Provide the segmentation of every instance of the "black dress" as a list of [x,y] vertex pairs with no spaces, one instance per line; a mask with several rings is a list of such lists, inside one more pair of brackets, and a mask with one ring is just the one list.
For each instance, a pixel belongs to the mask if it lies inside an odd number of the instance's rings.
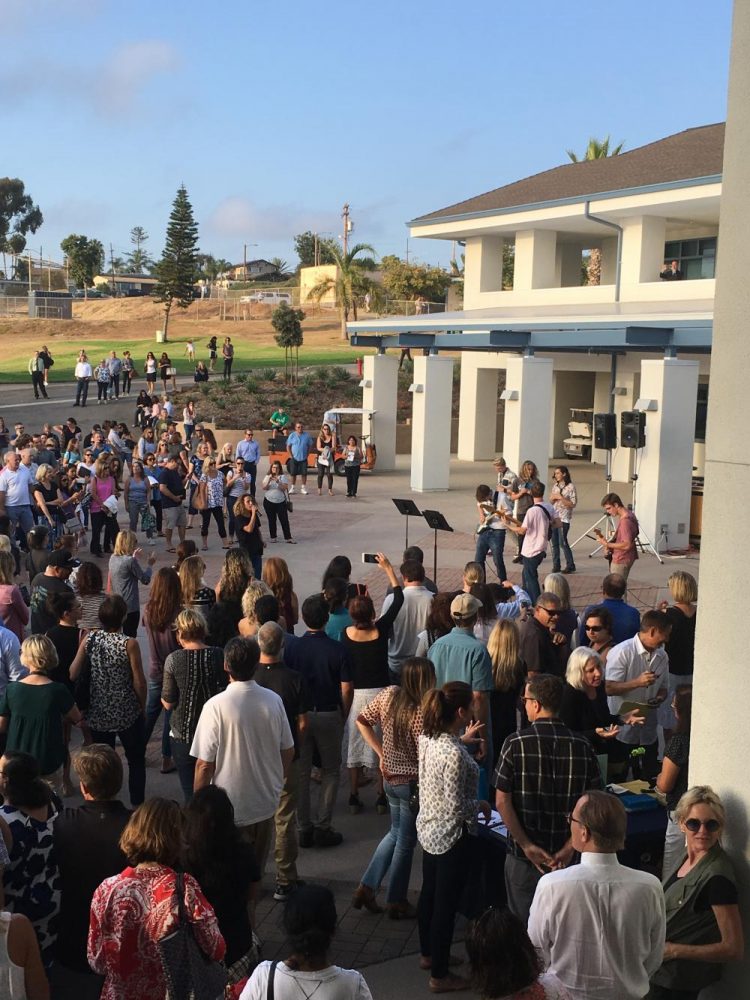
[[693,674],[694,664],[694,651],[697,613],[689,616],[676,606],[671,606],[666,609],[665,614],[672,627],[669,639],[664,646],[669,658],[669,673],[676,676],[683,676],[687,679]]
[[596,698],[590,699],[585,691],[577,690],[566,682],[563,693],[563,698],[559,716],[561,721],[574,732],[588,738],[596,754],[605,755],[612,761],[621,761],[630,748],[613,738],[605,739],[597,735],[594,730],[620,724],[619,717],[610,713],[604,683],[596,688]]

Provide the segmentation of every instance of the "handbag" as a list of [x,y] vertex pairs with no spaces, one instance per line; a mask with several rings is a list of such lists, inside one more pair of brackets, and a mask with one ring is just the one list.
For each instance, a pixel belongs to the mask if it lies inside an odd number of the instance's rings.
[[155,516],[148,506],[144,506],[140,508],[141,520],[141,529],[145,532],[153,530],[156,526],[156,520]]
[[267,982],[266,1000],[274,1000],[274,984],[276,969],[279,961],[272,961]]
[[192,502],[194,509],[202,511],[208,508],[208,485],[206,481],[199,482],[194,494]]
[[167,368],[167,375],[170,376],[176,376],[177,374],[177,368],[173,366]]
[[293,512],[293,501],[292,501],[288,499],[286,501],[286,508],[289,513]]
[[87,653],[80,673],[74,684],[74,689],[73,693],[75,702],[80,711],[84,713],[90,708],[91,698],[91,662],[87,649]]
[[178,922],[175,930],[161,938],[157,942],[168,993],[170,1000],[215,1000],[223,996],[228,979],[227,970],[222,964],[209,958],[203,953],[194,936],[194,932],[186,911],[184,901],[184,875],[177,872],[175,880],[175,890],[178,906]]

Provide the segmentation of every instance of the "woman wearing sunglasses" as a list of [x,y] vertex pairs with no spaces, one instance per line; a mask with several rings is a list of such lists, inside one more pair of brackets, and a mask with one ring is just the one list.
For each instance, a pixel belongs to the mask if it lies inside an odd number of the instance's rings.
[[678,868],[668,875],[664,883],[667,922],[663,963],[652,979],[649,1000],[696,1000],[704,988],[720,979],[724,962],[743,959],[744,943],[735,876],[732,865],[720,842],[725,823],[725,809],[719,797],[709,786],[696,786],[685,792],[674,813],[686,840],[686,851]]

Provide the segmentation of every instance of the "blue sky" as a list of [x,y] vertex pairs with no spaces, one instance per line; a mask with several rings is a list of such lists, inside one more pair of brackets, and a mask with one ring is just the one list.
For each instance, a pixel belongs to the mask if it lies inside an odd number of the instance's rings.
[[[3,52],[0,62],[0,175],[20,176],[46,216],[44,226],[28,240],[31,250],[60,259],[59,241],[73,231],[97,238],[123,256],[129,249],[129,229],[142,224],[151,235],[149,251],[159,254],[171,203],[179,183],[186,184],[199,224],[202,250],[240,262],[245,241],[250,258],[280,256],[294,263],[292,236],[306,228],[339,234],[341,205],[350,202],[356,241],[371,242],[379,253],[406,254],[406,220],[566,161],[566,148],[584,149],[589,135],[607,135],[631,148],[689,127],[724,120],[732,0],[682,0],[678,6],[643,0],[595,5],[545,0],[523,5],[502,0],[383,0],[375,5],[342,0],[211,4],[170,0],[65,0],[0,0]],[[450,246],[436,241],[411,241],[411,256],[446,266]]]

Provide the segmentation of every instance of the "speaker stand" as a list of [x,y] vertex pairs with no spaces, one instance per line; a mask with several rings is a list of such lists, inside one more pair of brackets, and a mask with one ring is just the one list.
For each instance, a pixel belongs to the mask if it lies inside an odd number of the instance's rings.
[[[655,546],[649,537],[641,527],[639,521],[639,533],[635,543],[638,550],[643,554],[650,551],[657,559],[660,564],[664,565],[664,559],[659,555],[658,546],[662,541],[666,542],[666,535],[662,532],[658,541],[657,546]],[[631,477],[632,491],[632,498],[629,508],[637,518],[636,505],[636,498],[638,474],[634,473]],[[645,539],[645,543],[641,540],[641,536]]]
[[[571,543],[568,544],[571,550],[580,542],[585,538],[587,538],[597,541],[596,537],[592,532],[597,528],[604,523],[606,527],[602,534],[609,535],[614,531],[614,522],[610,515],[605,513],[591,525],[585,529],[583,533]],[[612,479],[611,470],[612,450],[607,448],[605,463],[605,493],[610,493],[609,487]],[[591,558],[598,554],[603,548],[602,544],[597,544],[596,548],[587,555]]]

